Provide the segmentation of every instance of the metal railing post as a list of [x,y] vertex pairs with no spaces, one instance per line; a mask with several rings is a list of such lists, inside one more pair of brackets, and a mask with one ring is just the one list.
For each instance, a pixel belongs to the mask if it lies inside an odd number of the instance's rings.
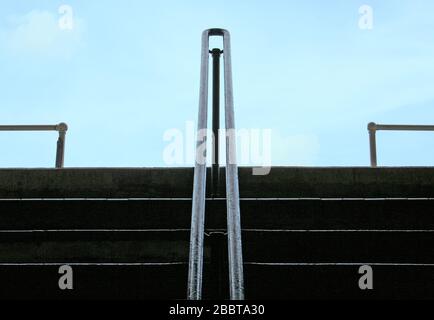
[[376,134],[377,131],[434,131],[434,125],[391,125],[377,124],[372,122],[368,124],[369,137],[370,141],[370,151],[371,167],[378,167],[377,160]]
[[212,54],[213,62],[213,98],[213,106],[212,104],[213,111],[212,124],[213,135],[212,148],[213,154],[212,159],[213,161],[211,170],[212,188],[212,195],[215,197],[219,196],[220,178],[219,148],[219,140],[220,118],[220,58],[223,51],[217,48],[216,48],[209,52]]
[[57,125],[0,125],[0,131],[58,131],[59,135],[57,142],[56,157],[55,168],[63,168],[64,164],[65,144],[66,134],[68,127],[66,123],[61,123]]
[[376,168],[377,166],[377,158],[376,139],[376,124],[374,123],[369,123],[368,126],[369,135],[370,147],[370,157],[371,167]]
[[[208,98],[208,84],[209,62],[209,31],[204,31],[202,35],[201,72],[198,123],[197,143],[195,151],[196,153],[194,175],[192,214],[190,242],[189,267],[187,296],[189,300],[200,300],[202,296],[203,261],[204,239],[205,208],[206,192],[206,136],[207,120]],[[199,150],[203,150],[203,154],[199,154]]]
[[231,48],[230,35],[228,31],[223,30],[224,54],[225,105],[226,141],[226,186],[227,208],[228,241],[229,261],[229,270],[230,296],[231,300],[244,300],[244,284],[243,261],[242,251],[241,228],[238,170],[236,158],[236,141],[235,126],[234,105],[231,56]]
[[62,123],[58,125],[58,127],[59,137],[57,142],[56,161],[56,168],[63,168],[64,166],[65,143],[66,137],[66,133],[68,129],[68,126],[64,123]]
[[[232,300],[244,300],[244,283],[241,232],[240,206],[238,176],[238,167],[236,161],[236,143],[233,95],[230,36],[228,31],[221,29],[211,29],[204,31],[202,37],[202,51],[198,131],[194,177],[190,247],[187,297],[191,300],[199,300],[202,296],[202,286],[204,239],[205,208],[206,192],[206,141],[208,94],[209,52],[209,36],[223,36],[223,44],[225,96],[226,152],[226,190],[227,212],[228,244],[229,270],[230,296]],[[220,66],[218,65],[217,52],[213,50],[214,74],[213,86],[214,90],[213,103],[214,109],[213,132],[218,131],[219,125],[219,115],[218,111],[219,101],[219,84]],[[218,158],[218,141],[214,146],[214,157]],[[214,169],[213,178],[217,174]]]

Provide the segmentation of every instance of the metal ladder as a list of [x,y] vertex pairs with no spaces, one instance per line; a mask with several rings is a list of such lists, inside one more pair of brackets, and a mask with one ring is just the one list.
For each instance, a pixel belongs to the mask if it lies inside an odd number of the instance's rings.
[[229,273],[230,300],[244,300],[244,284],[242,251],[238,173],[238,168],[236,160],[236,143],[233,94],[230,35],[227,30],[219,29],[210,29],[203,32],[202,37],[200,92],[196,154],[194,177],[190,247],[188,282],[188,300],[201,300],[202,294],[205,209],[206,197],[206,176],[207,172],[206,155],[206,148],[208,112],[208,95],[209,61],[209,40],[211,36],[218,36],[223,37],[223,53],[218,49],[212,50],[214,75],[213,80],[213,134],[215,138],[213,142],[213,158],[215,162],[212,168],[212,184],[215,192],[219,182],[218,146],[219,110],[220,55],[223,54],[224,60],[225,117],[226,137],[226,190]]

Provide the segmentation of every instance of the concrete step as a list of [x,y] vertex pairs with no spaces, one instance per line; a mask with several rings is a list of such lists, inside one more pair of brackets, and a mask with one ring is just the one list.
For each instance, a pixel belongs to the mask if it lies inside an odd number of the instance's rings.
[[358,283],[361,276],[358,272],[361,265],[305,265],[301,264],[283,265],[257,265],[247,264],[245,268],[246,299],[280,299],[284,300],[293,299],[416,299],[434,299],[434,265],[411,266],[407,265],[373,265],[373,290],[361,290]]
[[[169,237],[185,237],[181,232],[153,232],[152,237],[129,234],[110,234],[109,241],[95,241],[101,237],[81,232],[72,234],[55,232],[49,237],[62,238],[50,243],[33,236],[24,236],[12,233],[9,239],[1,238],[0,279],[0,298],[37,299],[185,299],[187,290],[188,260],[188,242],[162,245]],[[218,233],[206,238],[203,281],[204,299],[228,299],[227,241],[224,235]],[[58,270],[61,265],[70,265],[74,271],[74,291],[60,291],[57,284],[59,277]],[[82,242],[82,239],[75,242],[70,242],[71,238],[89,236],[96,242]],[[134,243],[118,242],[126,237],[134,237]],[[159,235],[158,240],[153,235]]]
[[184,264],[117,265],[109,264],[107,265],[72,265],[73,271],[73,290],[60,290],[58,285],[59,277],[59,265],[0,265],[0,299],[30,299],[34,300],[45,299],[186,299],[188,266]]
[[[187,262],[189,251],[189,232],[185,230],[174,230],[144,231],[138,232],[109,230],[111,231],[65,231],[31,232],[0,232],[0,262],[5,263],[68,263],[79,262],[86,263],[90,262],[95,263],[99,262],[104,263],[158,263]],[[205,258],[209,257],[208,247],[205,251]]]
[[[245,262],[256,262],[285,263],[298,262],[311,263],[324,262],[329,263],[336,262],[369,263],[379,262],[392,263],[434,263],[434,252],[428,249],[434,245],[434,231],[386,231],[331,231],[325,232],[244,230],[242,236]],[[189,250],[189,230],[161,230],[157,231],[61,231],[39,232],[0,232],[0,262],[11,263],[48,262],[52,263],[83,262],[187,262]],[[210,232],[205,239],[205,260],[209,261],[213,253],[212,244],[215,237],[224,237],[214,250],[226,252],[226,234]]]
[[[369,229],[394,230],[398,229],[417,230],[434,229],[434,199],[345,199],[241,199],[242,226],[246,229],[287,230],[328,230]],[[0,200],[0,230],[50,230],[83,229],[189,229],[191,222],[191,198],[183,199],[104,199],[46,200]],[[206,204],[206,229],[226,229],[226,201],[222,200],[208,200]]]
[[243,242],[244,258],[246,262],[261,262],[284,263],[298,262],[311,263],[325,262],[329,263],[344,262],[360,263],[367,264],[376,262],[399,263],[434,263],[434,251],[430,249],[434,246],[434,231],[417,231],[413,232],[403,231],[384,232],[380,231],[329,231],[325,232],[285,231],[255,231],[243,231]]
[[[429,249],[434,245],[434,169],[427,168],[273,168],[269,176],[252,176],[251,168],[240,168],[241,211],[247,299],[267,298],[434,298],[434,254]],[[67,299],[82,298],[185,299],[186,291],[193,169],[118,169],[0,170],[0,281],[0,298],[44,298]],[[225,199],[208,199],[207,205],[205,249],[204,298],[228,299],[228,276]],[[72,264],[74,269],[75,289],[65,293],[57,288],[59,264]],[[371,264],[374,269],[374,291],[362,291],[358,288],[359,264]]]
[[[360,290],[358,283],[361,276],[358,272],[360,265],[261,265],[245,264],[246,299],[262,299],[430,299],[434,299],[434,266],[378,265],[373,265],[373,290]],[[152,265],[141,265],[72,265],[74,289],[63,291],[58,288],[59,274],[59,265],[0,265],[0,299],[152,299],[186,299],[187,265],[182,264]],[[219,275],[204,272],[204,299],[228,299],[228,288],[218,288],[223,282]],[[209,270],[209,266],[205,265],[205,270]]]
[[[0,169],[0,198],[100,198],[191,197],[193,184],[193,168],[69,168],[65,169]],[[273,167],[268,175],[262,176],[256,176],[252,174],[252,168],[239,168],[240,197],[286,198],[307,197],[325,198],[336,197],[367,197],[415,197],[434,198],[434,169],[430,167],[410,168],[397,168],[337,167],[323,168]],[[224,181],[225,172],[224,167],[221,172],[222,187],[219,194],[224,194]],[[208,179],[207,191],[210,192]]]

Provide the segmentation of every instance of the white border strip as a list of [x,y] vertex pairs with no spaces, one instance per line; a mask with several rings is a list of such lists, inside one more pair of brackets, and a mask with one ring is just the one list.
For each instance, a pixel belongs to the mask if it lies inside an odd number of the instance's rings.
[[73,266],[160,266],[183,265],[188,265],[188,262],[178,262],[156,263],[78,263],[67,262],[63,263],[0,263],[0,267],[17,266],[60,266],[64,265]]
[[272,263],[252,262],[247,262],[243,263],[246,265],[269,266],[361,266],[365,265],[374,266],[398,266],[419,267],[434,267],[434,264],[420,263],[368,263],[370,262],[362,263]]

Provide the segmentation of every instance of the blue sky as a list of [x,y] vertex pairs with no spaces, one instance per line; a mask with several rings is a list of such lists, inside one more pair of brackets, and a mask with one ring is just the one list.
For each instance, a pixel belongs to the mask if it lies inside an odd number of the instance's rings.
[[[434,124],[434,2],[430,0],[327,0],[290,1],[286,0],[191,1],[158,1],[10,0],[0,2],[0,124],[46,124],[66,122],[71,126],[67,138],[66,167],[117,166],[165,166],[162,155],[167,143],[163,139],[164,131],[173,128],[184,129],[186,121],[195,121],[197,116],[200,60],[200,34],[209,27],[227,28],[232,35],[234,86],[237,128],[269,128],[273,130],[272,159],[274,165],[339,166],[369,166],[367,122],[381,123]],[[56,133],[10,133],[0,132],[0,167],[49,167],[54,164]],[[381,132],[378,137],[379,163],[383,165],[434,165],[434,133],[405,133]],[[74,13],[74,30],[61,30],[58,26],[58,8],[63,4],[71,5]],[[360,5],[371,5],[374,13],[374,30],[361,30],[358,26]]]

